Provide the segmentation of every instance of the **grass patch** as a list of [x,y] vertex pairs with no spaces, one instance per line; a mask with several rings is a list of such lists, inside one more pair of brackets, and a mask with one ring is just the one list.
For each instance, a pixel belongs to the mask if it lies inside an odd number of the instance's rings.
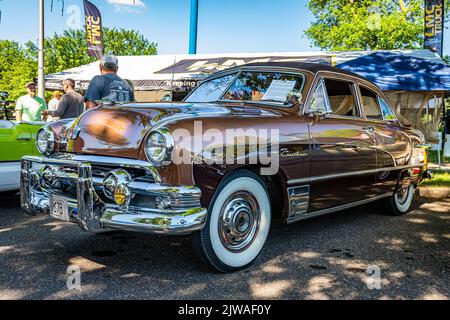
[[446,187],[450,187],[450,172],[444,172],[436,171],[432,173],[433,177],[432,179],[426,179],[422,182],[420,186],[425,186]]

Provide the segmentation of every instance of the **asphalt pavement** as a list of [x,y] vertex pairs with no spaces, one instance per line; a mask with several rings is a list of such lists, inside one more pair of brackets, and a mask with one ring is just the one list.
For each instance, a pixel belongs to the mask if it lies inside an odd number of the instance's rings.
[[78,226],[55,221],[43,215],[30,217],[20,209],[18,197],[0,195],[0,299],[225,299],[230,300],[253,299],[450,299],[450,198],[434,201],[416,201],[412,213],[402,217],[384,216],[375,205],[361,207],[287,226],[275,224],[263,252],[251,268],[234,274],[218,274],[203,266],[196,257],[187,238],[167,238],[117,232],[100,235],[85,234]]

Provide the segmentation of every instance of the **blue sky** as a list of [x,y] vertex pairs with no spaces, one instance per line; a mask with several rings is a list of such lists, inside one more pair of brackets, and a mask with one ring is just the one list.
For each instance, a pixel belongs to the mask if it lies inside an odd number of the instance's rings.
[[[198,53],[293,51],[318,50],[310,47],[309,40],[302,34],[310,24],[312,17],[306,6],[308,0],[199,0],[199,28]],[[188,53],[189,20],[189,0],[136,0],[136,5],[126,5],[134,0],[91,0],[102,11],[104,26],[139,30],[150,40],[158,43],[158,53],[163,54],[171,54]],[[8,39],[24,42],[29,40],[36,41],[38,22],[38,0],[1,0],[0,9],[3,13],[0,28],[0,39]],[[66,13],[61,17],[61,0],[54,0],[53,12],[49,12],[51,0],[45,0],[46,8],[46,35],[63,30],[69,24],[76,25],[78,20],[83,24],[82,0],[65,0]],[[446,30],[444,51],[450,55],[450,30]]]

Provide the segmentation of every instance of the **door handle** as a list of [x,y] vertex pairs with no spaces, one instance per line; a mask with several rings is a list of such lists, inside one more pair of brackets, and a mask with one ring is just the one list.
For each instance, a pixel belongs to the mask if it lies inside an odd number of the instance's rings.
[[17,140],[20,141],[31,141],[32,140],[31,137],[18,137]]
[[371,126],[367,126],[363,127],[363,130],[370,134],[373,134],[375,130],[375,128]]

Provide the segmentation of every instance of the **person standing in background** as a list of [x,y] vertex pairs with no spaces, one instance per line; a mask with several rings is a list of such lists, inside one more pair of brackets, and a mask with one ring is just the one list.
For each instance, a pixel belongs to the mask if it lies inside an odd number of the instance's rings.
[[[50,100],[48,104],[48,110],[51,111],[55,111],[57,110],[61,99],[63,94],[59,91],[55,91],[54,93],[53,91],[53,99]],[[59,119],[56,117],[48,116],[47,118],[47,122],[55,121]]]
[[134,102],[135,99],[133,90],[128,83],[117,75],[118,67],[119,69],[117,57],[111,54],[108,54],[103,56],[100,62],[100,69],[101,75],[94,77],[90,83],[85,96],[85,102],[87,110],[98,106],[97,101],[107,101],[115,103],[119,103]]
[[54,117],[58,117],[61,119],[71,119],[79,117],[84,111],[83,98],[80,94],[75,91],[75,81],[72,79],[67,79],[63,81],[64,91],[65,93],[62,98],[56,111],[44,111],[44,114]]
[[33,81],[26,84],[27,94],[21,97],[17,100],[15,109],[16,115],[16,121],[19,123],[23,121],[30,122],[34,122],[45,121],[45,117],[46,117],[44,113],[47,108],[45,101],[36,95],[36,85]]

